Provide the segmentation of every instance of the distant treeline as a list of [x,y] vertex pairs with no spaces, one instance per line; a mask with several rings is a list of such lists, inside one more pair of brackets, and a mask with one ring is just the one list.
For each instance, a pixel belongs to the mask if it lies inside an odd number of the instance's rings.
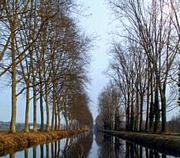
[[180,133],[180,113],[179,116],[175,117],[173,117],[169,122],[168,120],[167,127],[168,125],[168,130],[171,132]]

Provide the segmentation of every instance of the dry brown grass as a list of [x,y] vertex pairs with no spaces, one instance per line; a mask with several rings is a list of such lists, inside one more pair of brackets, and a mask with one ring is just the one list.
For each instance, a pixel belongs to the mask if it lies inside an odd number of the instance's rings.
[[35,132],[25,133],[21,132],[13,134],[4,133],[0,133],[0,156],[8,153],[12,153],[16,151],[21,150],[28,147],[33,146],[35,146],[39,144],[42,144],[50,142],[67,137],[69,137],[73,135],[81,133],[83,131],[65,131],[61,130],[63,131],[59,131],[41,132]]

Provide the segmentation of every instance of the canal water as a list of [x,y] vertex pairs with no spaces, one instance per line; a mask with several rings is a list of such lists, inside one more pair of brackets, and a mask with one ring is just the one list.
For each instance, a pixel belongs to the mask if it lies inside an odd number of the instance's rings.
[[76,136],[70,138],[62,139],[58,141],[51,143],[29,148],[22,151],[20,151],[2,156],[0,156],[2,158],[176,158],[179,156],[177,155],[173,156],[173,154],[164,154],[168,152],[164,151],[164,153],[141,146],[134,143],[131,143],[116,137],[111,136],[102,134],[103,133],[94,134],[90,132],[91,133],[86,133]]

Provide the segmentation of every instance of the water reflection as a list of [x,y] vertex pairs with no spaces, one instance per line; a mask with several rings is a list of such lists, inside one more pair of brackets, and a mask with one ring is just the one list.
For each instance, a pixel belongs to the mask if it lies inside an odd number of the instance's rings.
[[[91,149],[91,147],[93,139],[93,135],[91,134],[90,134],[86,136],[86,138],[85,140],[81,134],[78,139],[78,143],[76,143],[75,139],[70,139],[69,142],[70,145],[68,145],[67,144],[62,153],[62,154],[61,158],[83,158],[88,157],[90,149]],[[66,140],[66,143],[68,144],[68,140]]]
[[108,135],[104,135],[101,133],[100,133],[96,135],[96,141],[99,147],[98,152],[98,158],[175,158],[175,156],[170,156],[163,153],[160,153],[155,150],[143,147],[134,143],[131,143],[123,140],[119,138],[110,136]]
[[100,133],[96,135],[96,141],[99,147],[98,152],[98,157],[101,158],[107,157],[108,158],[122,158],[126,156],[124,156],[125,154],[124,145],[124,141],[121,140],[121,139],[113,137],[108,135],[104,135]]
[[78,136],[73,137],[61,140],[47,144],[40,145],[36,147],[28,148],[18,152],[4,156],[1,157],[6,158],[83,158],[88,157],[91,147],[93,140],[93,134],[91,133],[85,133]]
[[91,133],[84,133],[84,134],[70,138],[64,139],[54,142],[41,145],[27,149],[14,153],[4,156],[2,157],[5,158],[175,158],[175,156],[169,156],[148,148],[138,145],[137,144],[128,142],[117,137],[101,134],[103,133],[97,133],[93,141],[93,134]]
[[135,158],[133,157],[142,158],[168,158],[166,157],[171,158],[169,157],[173,158],[173,156],[168,156],[162,153],[158,153],[157,151],[151,149],[145,148],[141,146],[129,143],[126,143],[126,158]]

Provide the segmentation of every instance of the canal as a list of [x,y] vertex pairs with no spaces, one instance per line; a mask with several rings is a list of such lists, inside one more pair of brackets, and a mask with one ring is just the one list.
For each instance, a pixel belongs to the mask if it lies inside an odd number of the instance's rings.
[[170,155],[164,154],[168,152],[161,153],[155,150],[150,149],[136,144],[131,142],[126,141],[119,138],[107,135],[105,135],[101,133],[97,133],[96,135],[92,133],[85,133],[74,137],[62,139],[58,141],[51,143],[40,145],[19,151],[15,153],[12,150],[12,152],[5,155],[0,156],[0,157],[5,158],[177,158],[178,156],[179,155],[173,156],[173,154]]

